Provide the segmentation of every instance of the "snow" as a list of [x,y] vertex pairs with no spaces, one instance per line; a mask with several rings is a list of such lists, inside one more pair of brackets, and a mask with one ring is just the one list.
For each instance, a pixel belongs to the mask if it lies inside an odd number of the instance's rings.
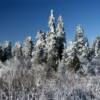
[[80,25],[76,26],[75,41],[69,41],[65,42],[66,40],[63,20],[61,15],[58,17],[57,24],[55,23],[55,19],[53,10],[52,9],[50,14],[49,21],[49,26],[50,30],[48,32],[38,31],[37,34],[36,39],[36,43],[33,43],[32,38],[31,36],[26,37],[22,45],[20,42],[16,42],[14,47],[12,47],[11,42],[7,41],[0,45],[0,100],[5,100],[6,97],[7,99],[11,100],[100,100],[100,37],[96,37],[93,47],[90,47],[89,44],[87,37],[85,35],[83,27]]

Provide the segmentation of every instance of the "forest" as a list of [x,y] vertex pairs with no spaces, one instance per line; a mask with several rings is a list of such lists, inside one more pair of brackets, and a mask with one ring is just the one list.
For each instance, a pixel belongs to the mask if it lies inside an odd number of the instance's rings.
[[87,37],[85,36],[85,32],[83,27],[81,26],[83,25],[77,25],[75,29],[75,33],[74,40],[72,41],[67,41],[67,38],[64,26],[64,24],[62,16],[59,16],[56,23],[54,14],[53,10],[51,10],[49,18],[48,27],[49,25],[49,30],[48,32],[44,32],[41,30],[37,32],[36,40],[33,41],[32,37],[31,36],[27,36],[23,42],[21,44],[18,40],[13,47],[11,41],[4,41],[6,42],[0,44],[0,100],[100,100],[100,36],[97,36],[91,45],[90,44]]

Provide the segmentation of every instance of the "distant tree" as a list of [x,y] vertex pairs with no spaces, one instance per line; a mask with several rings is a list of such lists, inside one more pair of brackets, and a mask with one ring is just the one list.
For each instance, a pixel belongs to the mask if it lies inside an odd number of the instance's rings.
[[11,42],[7,41],[5,41],[2,47],[3,54],[2,55],[2,61],[4,61],[9,60],[12,56],[12,49]]
[[70,71],[74,71],[75,72],[79,70],[81,66],[81,63],[77,55],[76,48],[76,44],[74,43],[72,43],[69,48],[67,48],[65,53],[63,63],[64,61],[64,63]]
[[32,38],[29,36],[25,39],[24,44],[22,49],[23,55],[23,56],[27,57],[31,57],[32,56],[33,44]]
[[94,52],[96,57],[100,56],[100,37],[98,36],[95,41],[94,44]]
[[75,43],[76,41],[76,50],[78,51],[76,51],[79,56],[83,57],[88,58],[89,50],[89,45],[87,37],[84,36],[84,30],[81,25],[78,25],[76,28]]
[[41,63],[46,62],[46,50],[45,45],[46,47],[46,42],[45,37],[46,39],[46,34],[40,30],[37,34],[37,38],[36,36],[37,40],[36,43],[34,47],[34,49],[32,53],[33,58],[32,59],[36,62],[34,63],[39,63],[37,64]]
[[17,58],[20,58],[22,55],[22,47],[20,43],[21,42],[16,42],[15,44],[15,48],[13,50],[13,56]]
[[0,60],[2,61],[3,52],[2,47],[0,44]]

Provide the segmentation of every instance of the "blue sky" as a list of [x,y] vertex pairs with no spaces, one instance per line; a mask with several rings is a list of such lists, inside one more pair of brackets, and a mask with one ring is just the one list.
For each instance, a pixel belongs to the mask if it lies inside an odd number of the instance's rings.
[[67,39],[73,39],[75,34],[75,26],[78,24],[84,25],[83,26],[85,30],[85,33],[91,42],[97,35],[100,35],[100,0],[0,0],[0,41],[9,40],[13,42],[18,41],[16,40],[23,41],[26,36],[31,35],[33,39],[37,31],[41,29],[45,32],[49,31],[48,26],[48,20],[50,9],[54,9],[56,20],[59,15],[62,15],[66,32]]

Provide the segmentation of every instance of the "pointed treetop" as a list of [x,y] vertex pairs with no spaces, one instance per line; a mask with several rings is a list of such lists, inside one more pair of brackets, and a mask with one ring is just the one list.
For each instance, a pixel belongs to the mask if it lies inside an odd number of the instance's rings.
[[50,32],[55,32],[55,18],[53,13],[55,12],[52,10],[51,11],[49,19],[49,23],[48,23],[50,28]]
[[96,39],[99,40],[100,40],[100,36],[97,36]]
[[32,41],[31,35],[30,37],[29,35],[26,39],[26,41]]
[[80,24],[76,26],[76,33],[80,33],[78,34],[83,33],[84,33],[84,30]]
[[58,18],[58,21],[61,22],[63,21],[61,14]]
[[61,14],[58,18],[58,24],[61,25],[59,26],[63,28],[63,23],[64,25],[63,20]]
[[50,19],[51,21],[55,21],[54,12],[53,8],[52,10],[51,8],[50,15]]
[[40,29],[37,33],[36,39],[39,39],[41,34],[42,34],[42,31]]
[[21,48],[21,45],[19,41],[15,43],[15,47],[17,48]]
[[11,46],[11,42],[9,41],[5,41],[3,47],[6,48],[10,46]]
[[54,15],[53,13],[54,13],[53,9],[51,9],[51,17],[55,16]]
[[58,22],[57,29],[56,29],[58,33],[60,33],[64,32],[64,25],[63,21],[62,16],[59,16],[58,18]]

